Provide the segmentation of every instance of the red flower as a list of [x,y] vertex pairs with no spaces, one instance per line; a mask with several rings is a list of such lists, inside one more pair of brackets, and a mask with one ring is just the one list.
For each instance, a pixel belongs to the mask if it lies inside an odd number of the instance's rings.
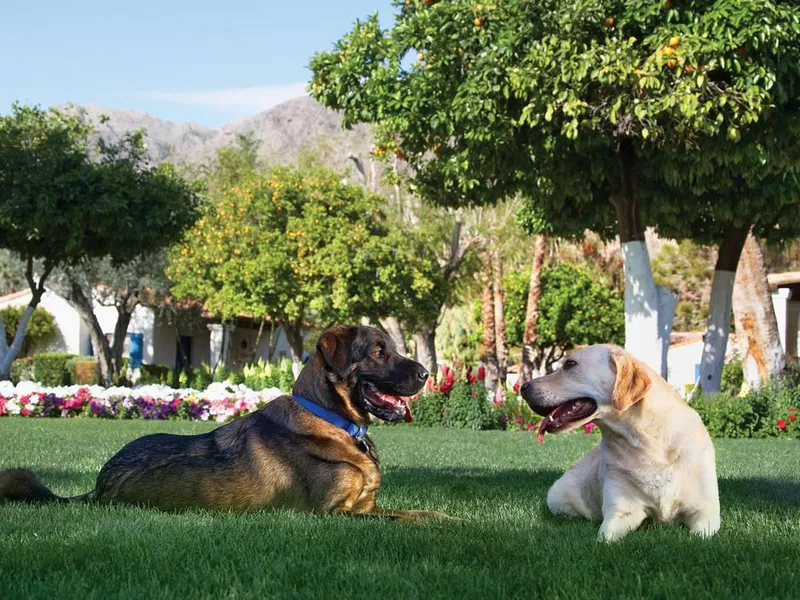
[[795,422],[797,417],[797,415],[795,414],[790,414],[789,417],[788,416],[790,422]]
[[479,381],[483,381],[485,379],[486,375],[486,371],[485,366],[481,365],[478,369],[477,373],[477,377]]
[[593,422],[589,422],[584,425],[584,432],[587,434],[591,433],[596,426]]
[[787,426],[786,422],[782,419],[778,419],[776,423],[778,428],[782,430],[785,430]]
[[26,407],[21,410],[21,414],[22,416],[26,416],[30,415],[31,411],[29,408]]
[[795,412],[796,408],[795,407],[791,407],[787,410],[790,412]]
[[534,425],[529,423],[526,427],[527,427],[527,430],[531,432],[535,430],[536,429]]
[[519,379],[514,383],[513,387],[513,391],[516,393],[518,393],[520,389],[520,381]]
[[478,380],[476,378],[471,371],[467,371],[467,379],[468,383],[473,384]]
[[523,422],[522,418],[516,418],[514,422],[521,425]]

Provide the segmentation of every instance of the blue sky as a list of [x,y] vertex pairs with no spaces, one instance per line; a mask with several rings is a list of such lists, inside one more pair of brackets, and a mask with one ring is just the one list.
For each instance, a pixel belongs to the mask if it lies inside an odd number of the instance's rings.
[[273,1],[139,0],[131,3],[114,0],[50,0],[22,1],[0,1],[0,113],[6,113],[14,100],[48,106],[66,103],[93,104],[112,109],[134,109],[176,122],[193,121],[212,127],[264,110],[288,98],[301,95],[309,76],[307,61],[315,51],[327,49],[359,19],[378,11],[385,26],[392,22],[391,0],[299,0]]

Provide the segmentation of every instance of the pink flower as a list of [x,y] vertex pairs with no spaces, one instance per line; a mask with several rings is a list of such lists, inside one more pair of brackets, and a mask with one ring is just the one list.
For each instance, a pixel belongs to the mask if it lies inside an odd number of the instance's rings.
[[521,418],[516,418],[515,421],[516,424],[521,425],[523,423],[523,419]]
[[778,419],[776,423],[778,428],[781,430],[785,430],[787,426],[786,421],[782,419]]
[[27,416],[31,413],[30,409],[26,407],[22,409],[20,414],[23,416]]
[[527,430],[531,432],[536,430],[534,429],[536,429],[534,425],[529,423],[528,425],[527,423]]
[[584,425],[584,432],[587,434],[591,433],[596,426],[593,422],[589,422]]

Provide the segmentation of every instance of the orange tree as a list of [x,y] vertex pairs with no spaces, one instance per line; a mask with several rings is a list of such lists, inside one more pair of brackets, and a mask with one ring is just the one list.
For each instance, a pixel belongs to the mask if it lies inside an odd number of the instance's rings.
[[[345,127],[364,121],[377,123],[379,157],[395,150],[414,166],[411,184],[423,197],[462,204],[493,202],[512,193],[521,193],[528,201],[522,217],[528,229],[563,236],[579,236],[587,228],[621,239],[625,264],[626,346],[664,374],[674,299],[655,288],[644,236],[646,224],[658,226],[664,220],[683,225],[672,232],[679,237],[694,237],[703,194],[683,193],[695,184],[690,173],[675,168],[677,194],[664,199],[662,162],[666,153],[685,155],[691,161],[713,160],[704,149],[713,144],[719,155],[736,155],[742,147],[739,142],[797,99],[798,6],[775,1],[741,2],[736,0],[592,1],[563,0],[480,2],[472,0],[416,1],[397,1],[395,26],[384,31],[375,16],[357,24],[332,50],[313,56],[310,92],[325,105],[342,110]],[[728,177],[732,171],[726,168],[717,176]],[[642,175],[661,172],[661,178]]]
[[177,296],[197,298],[222,319],[229,321],[241,314],[268,315],[285,330],[295,362],[303,357],[303,328],[357,321],[362,317],[378,318],[390,315],[410,319],[436,284],[429,278],[434,265],[416,256],[402,231],[388,227],[380,208],[380,198],[357,186],[339,182],[342,175],[317,167],[276,167],[266,174],[250,168],[233,175],[223,169],[212,184],[201,218],[172,252],[167,274],[175,284],[173,291]]

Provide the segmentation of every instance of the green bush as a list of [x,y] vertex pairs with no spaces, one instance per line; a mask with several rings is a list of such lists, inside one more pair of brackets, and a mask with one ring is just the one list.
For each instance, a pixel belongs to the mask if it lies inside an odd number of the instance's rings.
[[481,385],[471,385],[467,383],[456,383],[451,390],[445,405],[443,420],[444,426],[476,430],[491,429],[494,423],[492,407],[487,398],[485,386]]
[[721,393],[735,396],[740,394],[744,380],[743,370],[741,361],[737,360],[733,360],[723,366],[721,378]]
[[33,370],[34,380],[42,385],[51,387],[71,384],[73,379],[73,373],[68,363],[77,355],[65,353],[39,353],[33,359]]
[[[56,331],[54,316],[42,307],[37,307],[28,322],[20,351],[20,356],[25,356],[39,343],[48,339],[54,335]],[[12,343],[17,331],[18,325],[27,307],[23,306],[10,306],[0,310],[0,318],[5,326],[6,336],[6,341],[8,345]]]
[[201,391],[206,389],[214,380],[212,376],[210,366],[204,361],[199,368],[195,370],[194,377],[189,382],[191,388]]
[[139,385],[161,384],[165,385],[169,385],[171,378],[171,369],[167,365],[159,364],[142,364],[140,368],[140,377],[137,383]]
[[244,374],[240,371],[233,371],[229,373],[228,382],[234,385],[239,385],[245,383],[245,379]]
[[10,370],[10,376],[11,380],[15,385],[21,381],[33,381],[33,358],[21,358],[13,361]]
[[769,383],[743,397],[733,396],[726,394],[699,394],[692,402],[692,407],[698,412],[712,437],[723,437],[740,438],[751,437],[760,438],[786,436],[800,437],[797,427],[780,427],[779,422],[786,424],[795,422],[789,421],[789,414],[795,413],[800,404],[800,388],[789,385],[778,386],[773,383]]
[[411,407],[413,418],[413,423],[420,426],[433,426],[442,425],[445,406],[447,397],[442,393],[437,391],[435,392],[427,392],[419,396],[416,400],[411,403]]
[[229,374],[227,368],[223,365],[218,365],[213,374],[213,382],[225,382],[228,378]]
[[533,412],[524,400],[514,392],[507,392],[505,401],[495,408],[495,420],[498,427],[510,430],[527,430],[532,426],[536,426],[543,418]]

